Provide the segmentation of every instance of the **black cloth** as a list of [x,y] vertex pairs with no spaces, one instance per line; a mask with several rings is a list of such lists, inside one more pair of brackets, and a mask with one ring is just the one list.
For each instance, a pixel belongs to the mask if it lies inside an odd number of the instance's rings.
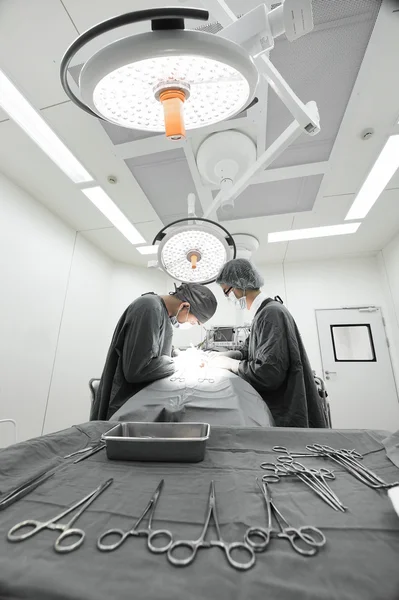
[[312,370],[297,326],[292,316],[284,305],[271,299],[266,299],[256,313],[251,327],[251,331],[243,351],[244,360],[239,364],[238,373],[255,388],[267,404],[272,414],[277,427],[328,427],[327,422],[314,380]]
[[98,390],[92,406],[90,420],[107,420],[123,405],[125,401],[151,382],[173,374],[175,370],[174,363],[171,357],[173,330],[166,307],[162,299],[154,294],[145,294],[133,302],[125,311],[117,324],[108,353]]
[[[257,555],[255,566],[248,572],[237,572],[229,566],[220,548],[200,549],[193,564],[186,568],[172,567],[164,555],[150,554],[145,537],[128,538],[120,549],[102,554],[96,547],[97,537],[107,529],[118,527],[127,531],[141,514],[162,477],[166,481],[154,516],[153,527],[170,529],[175,539],[195,539],[199,537],[204,521],[210,482],[215,481],[218,514],[223,538],[229,542],[242,540],[248,526],[266,526],[265,506],[255,481],[262,473],[259,467],[262,461],[276,461],[273,445],[284,445],[292,451],[304,451],[306,444],[320,443],[339,448],[353,448],[364,454],[363,463],[389,482],[399,480],[399,469],[388,460],[382,441],[387,434],[373,431],[236,428],[212,427],[204,462],[195,464],[143,463],[108,461],[104,450],[54,476],[29,495],[0,513],[0,596],[1,600],[197,600],[212,598],[225,600],[399,600],[399,520],[385,492],[371,490],[327,459],[301,459],[307,466],[335,468],[336,479],[329,484],[349,510],[344,513],[334,511],[297,478],[286,477],[269,487],[277,507],[293,526],[314,525],[324,532],[328,543],[314,558],[305,558],[294,552],[286,540],[272,539],[268,551]],[[16,445],[0,452],[0,490],[5,493],[54,462],[55,457],[62,456],[96,442],[113,424],[109,422],[93,422]],[[9,543],[5,537],[12,526],[25,519],[49,520],[81,499],[110,477],[115,481],[82,515],[73,526],[85,530],[86,538],[81,548],[68,554],[57,554],[52,546],[60,532],[44,531],[21,543]],[[207,538],[216,539],[216,531],[211,527]]]
[[183,381],[171,381],[169,377],[152,383],[125,402],[121,408],[112,416],[112,421],[191,422],[205,422],[211,425],[250,427],[271,427],[275,424],[267,406],[260,396],[248,382],[228,371],[208,368],[203,376],[213,379],[212,383],[206,381],[198,381],[198,372],[185,372]]

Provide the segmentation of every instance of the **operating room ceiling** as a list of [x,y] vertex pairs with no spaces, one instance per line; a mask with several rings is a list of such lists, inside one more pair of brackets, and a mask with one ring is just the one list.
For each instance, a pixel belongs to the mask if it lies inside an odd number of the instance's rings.
[[[315,30],[291,44],[284,37],[278,38],[269,57],[302,101],[316,100],[320,112],[321,132],[316,136],[303,135],[291,146],[238,197],[232,212],[218,211],[216,217],[233,233],[250,233],[258,237],[261,246],[254,259],[258,262],[313,259],[376,252],[386,244],[399,228],[399,175],[394,177],[356,234],[345,237],[267,244],[268,232],[341,223],[386,137],[395,130],[398,113],[399,81],[393,77],[397,67],[395,56],[399,55],[399,13],[393,13],[391,1],[363,0],[313,0]],[[22,0],[4,0],[0,5],[0,65],[78,158],[92,173],[149,243],[162,225],[187,214],[187,193],[196,192],[198,217],[203,214],[217,193],[217,188],[203,181],[194,162],[199,145],[211,132],[233,129],[247,134],[256,143],[258,156],[292,120],[286,108],[263,81],[258,91],[259,103],[236,118],[205,129],[190,132],[186,142],[171,142],[161,135],[129,130],[110,124],[103,124],[80,111],[68,101],[59,83],[59,65],[63,52],[79,33],[102,20],[116,14],[149,6],[148,2],[121,0],[38,0],[30,4]],[[0,169],[114,259],[144,266],[147,261],[67,179],[63,174],[4,113],[0,113]],[[232,0],[227,3],[239,15],[259,4],[246,0]],[[85,55],[79,57],[69,71],[76,81]],[[216,33],[221,26],[211,16],[207,31]],[[374,129],[374,135],[366,141],[361,136],[366,128]],[[115,176],[118,182],[113,185],[106,180],[109,175]],[[167,2],[154,1],[151,6],[167,6]],[[122,32],[137,31],[137,26]]]

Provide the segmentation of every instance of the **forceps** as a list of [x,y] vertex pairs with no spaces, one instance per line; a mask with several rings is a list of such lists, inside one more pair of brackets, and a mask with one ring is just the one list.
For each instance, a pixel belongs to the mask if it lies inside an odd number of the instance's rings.
[[340,510],[343,512],[347,509],[332,490],[325,479],[335,479],[334,472],[328,469],[322,468],[318,470],[314,469],[309,469],[300,463],[296,461],[290,456],[282,456],[277,458],[278,463],[263,462],[260,467],[268,472],[262,477],[262,481],[268,483],[274,483],[279,482],[282,476],[294,475],[308,486],[328,504],[335,510]]
[[[256,557],[253,548],[245,542],[239,542],[227,543],[222,539],[216,508],[216,498],[214,481],[211,481],[207,511],[204,525],[199,538],[195,540],[179,540],[173,543],[169,549],[167,555],[169,561],[176,566],[189,566],[194,560],[199,548],[220,547],[224,552],[228,562],[232,567],[238,570],[249,570],[255,563]],[[214,522],[218,539],[206,542],[206,535],[212,515]],[[233,550],[243,550],[249,557],[248,562],[238,562],[232,556]],[[175,556],[177,548],[184,548],[190,551],[189,555],[184,558],[178,558]]]
[[185,381],[184,372],[183,374],[179,376],[175,373],[170,379],[171,382],[173,382],[177,381],[181,383],[184,383]]
[[[312,451],[308,453],[291,453],[286,447],[282,446],[275,446],[272,448],[273,452],[279,453],[285,456],[289,456],[294,458],[305,457],[326,457],[325,453],[322,453],[316,450]],[[348,456],[360,459],[363,459],[363,456],[354,449],[350,450],[346,449],[341,449],[340,452]],[[306,446],[309,451],[312,446]]]
[[387,489],[399,485],[399,482],[389,483],[386,482],[375,473],[360,463],[355,458],[348,455],[342,450],[337,450],[326,445],[315,444],[307,446],[307,449],[316,452],[329,458],[342,466],[355,477],[363,483],[374,489]]
[[206,369],[204,376],[200,378],[198,378],[198,382],[201,383],[208,381],[210,383],[214,383],[216,379],[207,377],[207,371]]
[[[0,499],[0,511],[3,510],[31,492],[58,472],[66,468],[71,464],[76,464],[82,461],[105,448],[105,443],[100,443],[92,448],[86,448],[84,455],[80,456],[71,463],[64,464],[60,464],[50,469],[48,467],[42,471],[11,491],[7,495]],[[70,455],[65,456],[64,459],[76,454],[80,454],[84,451],[83,450],[75,452]]]
[[[80,547],[85,539],[86,533],[81,529],[72,527],[82,514],[103,491],[111,485],[114,479],[109,479],[85,497],[60,514],[45,522],[31,519],[23,521],[17,524],[10,529],[7,535],[8,542],[18,542],[23,541],[46,529],[62,531],[56,540],[54,546],[55,551],[61,553],[68,553]],[[78,512],[65,524],[59,523],[62,518],[79,508]],[[69,545],[62,545],[62,541],[70,537],[78,538],[75,542],[71,542]],[[16,535],[17,531],[30,526],[30,531]]]
[[[165,481],[162,479],[141,515],[130,530],[126,531],[119,529],[110,529],[105,532],[98,538],[97,545],[98,549],[102,551],[112,551],[117,549],[125,542],[128,537],[132,536],[136,537],[143,536],[147,536],[147,541],[148,549],[154,553],[164,553],[172,546],[173,540],[172,533],[168,530],[153,530],[152,523],[157,504]],[[167,543],[162,547],[153,545],[153,541],[160,536],[168,539]],[[112,535],[120,537],[114,544],[104,544],[103,540],[107,537]],[[144,529],[138,529],[139,526],[148,514],[148,526]]]
[[[256,478],[257,484],[261,491],[266,504],[267,516],[267,527],[252,527],[248,529],[245,535],[245,541],[253,548],[254,552],[262,552],[266,550],[270,542],[271,537],[275,537],[288,540],[294,551],[304,556],[313,556],[317,553],[319,549],[325,545],[326,539],[323,533],[317,528],[313,526],[304,526],[297,528],[292,527],[277,508],[272,499],[271,495],[267,482],[263,481],[261,486],[258,478]],[[279,530],[272,528],[272,512],[273,512],[279,528]],[[302,546],[298,544],[301,542]]]

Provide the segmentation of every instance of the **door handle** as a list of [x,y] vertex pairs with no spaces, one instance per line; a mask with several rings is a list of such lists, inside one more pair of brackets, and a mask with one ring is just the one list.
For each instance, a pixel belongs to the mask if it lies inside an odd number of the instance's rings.
[[330,375],[334,374],[338,374],[337,373],[333,371],[325,370],[325,372],[326,380],[330,380],[331,379]]

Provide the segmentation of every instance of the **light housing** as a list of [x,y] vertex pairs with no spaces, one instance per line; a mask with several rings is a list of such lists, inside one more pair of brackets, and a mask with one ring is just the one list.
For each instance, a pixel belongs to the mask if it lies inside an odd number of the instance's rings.
[[176,280],[186,283],[200,283],[204,284],[214,282],[225,262],[236,257],[236,246],[234,240],[227,230],[219,224],[208,219],[189,217],[175,221],[163,228],[154,239],[153,244],[159,243],[158,250],[158,262],[164,272]]
[[31,105],[28,101],[4,73],[0,69],[0,106],[25,132],[58,167],[75,183],[85,183],[94,180],[90,174],[49,126],[39,113]]
[[361,219],[366,216],[387,185],[399,166],[399,133],[389,137],[355,199],[345,219],[346,220]]
[[347,224],[341,224],[337,225],[316,227],[303,229],[291,230],[279,232],[268,233],[268,243],[280,242],[284,242],[298,240],[317,238],[332,236],[351,234],[355,233],[359,227],[361,223],[349,223]]
[[82,189],[82,191],[91,201],[126,238],[130,242],[133,244],[145,243],[145,240],[135,227],[112,200],[104,190],[99,186]]
[[[124,127],[155,132],[168,130],[168,138],[184,137],[184,127],[192,129],[209,125],[234,116],[246,108],[253,100],[259,76],[258,71],[248,51],[232,41],[202,31],[184,31],[184,17],[208,19],[207,11],[184,8],[166,8],[138,11],[110,19],[92,28],[80,36],[68,49],[61,63],[61,82],[68,96],[81,108],[90,114]],[[68,65],[78,50],[100,35],[117,27],[151,18],[153,31],[127,37],[109,44],[94,54],[84,65],[79,77],[80,100],[70,89],[67,78]],[[172,91],[174,100],[173,117],[169,117]],[[168,93],[168,109],[162,96],[163,91]],[[184,119],[179,120],[179,111],[184,112]],[[174,127],[168,127],[173,119]]]
[[139,250],[137,251],[143,255],[147,255],[156,254],[158,253],[158,247],[156,246],[151,246],[139,246],[135,249]]

